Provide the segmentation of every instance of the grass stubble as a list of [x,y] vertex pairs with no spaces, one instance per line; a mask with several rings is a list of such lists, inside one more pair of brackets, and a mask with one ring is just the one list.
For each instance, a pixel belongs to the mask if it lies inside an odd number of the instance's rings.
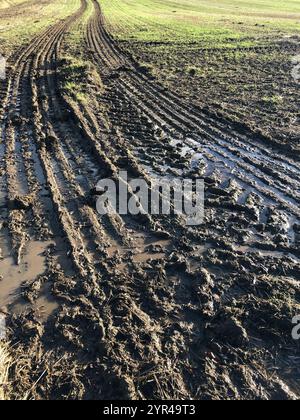
[[9,345],[3,341],[0,341],[0,399],[1,401],[8,400],[10,399],[9,382],[9,370],[12,364],[12,358],[10,354]]
[[[167,87],[183,86],[184,93],[194,99],[189,87],[200,85],[205,101],[214,95],[218,100],[221,90],[223,106],[228,111],[226,104],[234,96],[239,99],[239,83],[233,83],[236,74],[234,68],[241,72],[244,61],[254,64],[260,59],[266,59],[268,70],[280,55],[276,49],[269,53],[267,49],[261,54],[253,49],[261,44],[269,44],[277,35],[291,37],[298,33],[297,19],[300,7],[292,2],[279,2],[259,1],[254,5],[241,9],[236,6],[246,3],[242,0],[213,2],[179,1],[134,1],[130,0],[120,1],[102,0],[102,4],[110,30],[150,73],[154,73]],[[7,343],[0,342],[0,400],[38,398],[45,390],[35,393],[35,388],[45,376],[53,388],[69,380],[63,368],[63,362],[57,354],[51,362],[50,354],[44,353],[37,334],[36,352],[31,361],[28,352],[29,346],[12,350]],[[93,66],[82,53],[82,41],[85,24],[93,8],[89,7],[81,23],[67,34],[64,52],[59,68],[62,91],[68,98],[71,103],[86,104],[89,99],[89,91],[82,77],[98,87],[101,83]],[[14,36],[25,42],[35,33],[65,13],[69,13],[78,6],[79,1],[64,1],[62,6],[58,7],[59,15],[53,16],[57,6],[56,0],[48,4],[49,14],[37,19],[32,26],[28,26],[32,10],[28,9],[30,16],[19,17],[21,24],[14,29],[10,26],[0,32],[0,41],[6,50],[17,48]],[[285,97],[276,93],[280,86],[274,79],[270,88],[273,94],[268,91],[259,96],[264,111],[269,108],[270,114],[285,106]],[[253,89],[261,90],[263,85],[260,79],[249,84],[245,83],[241,89],[245,105],[249,106],[247,94],[253,95]],[[158,389],[162,386],[162,382],[158,383],[157,377],[169,378],[167,372],[160,371],[153,374]],[[74,394],[74,382],[78,388],[76,396],[81,395],[80,383],[75,372],[72,384]],[[160,396],[167,399],[173,396],[165,394],[168,385],[164,384]],[[195,42],[201,42],[201,51],[205,51],[201,58]],[[175,388],[170,377],[170,388]],[[290,8],[295,6],[296,10],[292,14]],[[232,110],[237,114],[242,108]],[[178,84],[178,77],[182,80],[183,84]],[[212,90],[212,79],[216,89]],[[182,394],[178,391],[179,399]]]

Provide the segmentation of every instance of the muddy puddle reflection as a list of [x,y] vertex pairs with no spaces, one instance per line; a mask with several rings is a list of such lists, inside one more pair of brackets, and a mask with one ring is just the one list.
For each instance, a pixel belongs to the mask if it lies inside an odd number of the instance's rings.
[[25,282],[33,281],[39,276],[45,273],[47,269],[46,262],[46,252],[49,246],[53,245],[53,241],[41,242],[33,241],[27,244],[21,263],[17,265],[8,247],[2,239],[1,241],[2,257],[0,261],[0,310],[4,312],[20,313],[29,308],[33,308],[40,314],[39,318],[44,321],[51,315],[58,305],[52,297],[48,285],[44,285],[42,292],[33,306],[21,298],[22,286]]

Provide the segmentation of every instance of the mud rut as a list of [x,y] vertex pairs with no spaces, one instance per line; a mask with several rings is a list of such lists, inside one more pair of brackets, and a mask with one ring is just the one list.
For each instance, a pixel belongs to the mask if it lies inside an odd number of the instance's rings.
[[[103,99],[110,128],[104,126],[100,108],[68,103],[61,94],[58,79],[59,54],[65,33],[84,13],[87,4],[85,0],[77,13],[49,28],[24,49],[11,70],[9,79],[1,94],[3,102],[0,151],[2,242],[6,261],[10,254],[25,277],[31,260],[38,254],[42,260],[41,272],[32,271],[28,282],[20,289],[14,287],[14,299],[7,302],[11,311],[17,312],[16,291],[30,301],[35,311],[13,316],[12,328],[25,347],[32,348],[37,335],[46,350],[66,358],[60,373],[64,379],[64,396],[86,398],[208,398],[215,397],[268,398],[272,397],[293,398],[298,393],[293,372],[285,375],[283,359],[296,357],[297,349],[286,344],[290,331],[290,317],[267,300],[273,289],[295,288],[294,294],[299,293],[294,279],[299,278],[299,161],[266,146],[250,133],[240,133],[231,126],[215,119],[158,85],[148,72],[125,53],[106,31],[104,18],[98,3],[93,1],[94,12],[86,27],[86,42],[91,59],[99,70],[106,90]],[[206,182],[206,218],[203,226],[188,229],[180,218],[162,218],[147,216],[98,217],[95,207],[94,185],[100,178],[117,177],[119,168],[129,170],[132,177],[142,176],[149,180],[153,174],[166,174],[170,177],[203,176]],[[36,397],[61,398],[60,387],[49,375],[44,378],[47,387],[37,388]],[[271,322],[271,332],[264,326],[280,316],[280,329]],[[273,357],[276,352],[276,372]]]

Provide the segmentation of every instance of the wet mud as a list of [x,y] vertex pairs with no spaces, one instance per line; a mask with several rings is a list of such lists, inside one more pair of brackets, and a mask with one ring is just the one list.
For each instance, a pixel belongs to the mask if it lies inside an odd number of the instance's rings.
[[[87,58],[100,77],[103,84],[89,83],[89,102],[76,102],[62,91],[62,54],[67,47],[66,35],[73,25],[79,25],[88,3],[83,0],[81,7],[74,15],[50,27],[35,38],[12,65],[3,93],[0,154],[0,212],[1,216],[0,307],[6,317],[16,362],[11,371],[12,397],[29,394],[37,399],[299,399],[298,369],[299,347],[291,338],[292,320],[299,308],[300,242],[299,186],[300,162],[265,143],[251,131],[240,132],[235,125],[214,117],[193,106],[175,92],[165,88],[120,47],[107,31],[99,3],[93,1],[93,14],[84,28],[83,47]],[[174,178],[200,177],[205,179],[205,218],[201,226],[187,226],[183,218],[149,215],[99,216],[95,204],[95,184],[108,176],[117,180],[119,169],[127,170],[131,178],[142,177],[149,181],[155,176]]]

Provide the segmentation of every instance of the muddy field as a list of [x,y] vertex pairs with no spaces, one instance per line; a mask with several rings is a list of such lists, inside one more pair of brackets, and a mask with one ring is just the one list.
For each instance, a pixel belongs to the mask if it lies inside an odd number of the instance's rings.
[[[72,11],[31,36],[31,40],[20,45],[5,42],[6,52],[10,48],[6,81],[1,81],[0,206],[0,309],[6,320],[12,363],[4,393],[9,399],[298,399],[300,395],[299,378],[299,343],[292,339],[292,318],[300,313],[300,184],[298,88],[292,83],[279,94],[290,98],[291,105],[285,124],[281,123],[287,111],[280,107],[260,120],[263,110],[248,99],[222,111],[219,104],[232,102],[229,94],[217,85],[208,84],[209,69],[203,83],[198,73],[182,74],[157,72],[157,62],[165,56],[155,54],[155,47],[119,41],[110,30],[99,1],[83,0]],[[99,216],[96,210],[95,184],[102,178],[118,178],[119,170],[127,170],[130,177],[151,180],[155,175],[182,178],[205,178],[205,220],[201,226],[188,227],[180,216]],[[32,0],[27,11],[25,4],[7,4],[0,14],[13,18],[16,9],[24,7],[23,14],[39,6]],[[255,57],[266,52],[256,50],[252,62],[242,62],[261,78]],[[296,52],[295,39],[283,44],[278,47]],[[250,122],[236,117],[238,110],[249,115]],[[180,64],[184,57],[183,51],[173,59]],[[200,102],[195,100],[199,89],[203,94]],[[204,59],[198,51],[199,67]],[[152,60],[152,68],[144,64]]]

